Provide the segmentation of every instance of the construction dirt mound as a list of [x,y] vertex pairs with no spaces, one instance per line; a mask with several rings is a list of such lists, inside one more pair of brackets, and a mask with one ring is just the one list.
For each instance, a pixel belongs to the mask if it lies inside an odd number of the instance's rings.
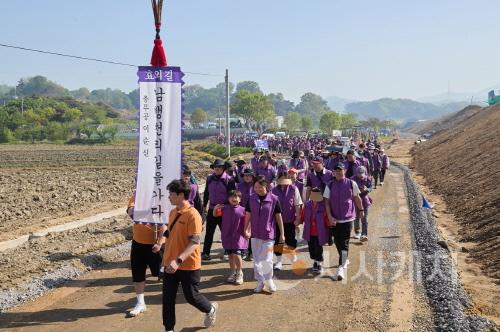
[[424,176],[427,184],[432,190],[443,196],[450,210],[456,217],[462,230],[460,240],[477,244],[469,254],[479,262],[487,275],[500,280],[500,185],[497,168],[500,164],[500,104],[486,108],[473,108],[469,107],[449,118],[446,124],[446,129],[439,131],[429,140],[420,145],[414,147],[412,151],[416,170]]

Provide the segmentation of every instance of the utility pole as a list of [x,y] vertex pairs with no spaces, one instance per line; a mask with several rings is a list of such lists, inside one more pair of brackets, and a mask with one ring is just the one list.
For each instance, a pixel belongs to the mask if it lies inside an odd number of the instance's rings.
[[226,152],[228,158],[232,157],[231,156],[230,143],[230,97],[229,80],[228,69],[226,69],[225,81],[226,87]]
[[219,105],[218,109],[219,131],[219,138],[222,134],[222,123],[221,112],[221,108]]

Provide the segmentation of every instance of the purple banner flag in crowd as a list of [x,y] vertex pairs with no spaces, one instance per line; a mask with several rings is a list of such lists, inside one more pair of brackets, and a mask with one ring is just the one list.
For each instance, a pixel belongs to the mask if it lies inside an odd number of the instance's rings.
[[138,73],[140,90],[139,149],[136,195],[134,213],[134,222],[141,223],[167,223],[171,206],[168,199],[167,184],[180,177],[182,157],[182,97],[183,73],[179,67],[156,67],[140,66]]

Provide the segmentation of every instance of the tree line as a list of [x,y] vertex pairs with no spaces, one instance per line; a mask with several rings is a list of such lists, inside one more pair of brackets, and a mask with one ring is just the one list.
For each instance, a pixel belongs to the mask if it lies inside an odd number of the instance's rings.
[[32,96],[11,100],[0,108],[0,143],[6,143],[14,141],[25,141],[33,143],[37,141],[73,141],[78,143],[82,142],[108,142],[114,139],[118,130],[119,114],[110,107],[102,103],[91,103],[77,101],[69,97],[54,97]]

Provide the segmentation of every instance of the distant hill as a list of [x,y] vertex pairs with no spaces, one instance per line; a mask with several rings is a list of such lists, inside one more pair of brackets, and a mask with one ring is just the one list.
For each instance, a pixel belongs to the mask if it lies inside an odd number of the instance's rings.
[[435,119],[452,112],[455,112],[463,108],[469,104],[465,102],[450,103],[438,106],[430,103],[423,103],[408,99],[398,99],[384,98],[378,100],[367,102],[358,102],[347,104],[345,107],[345,112],[358,114],[361,119],[366,118],[374,117],[385,120],[393,120],[401,122],[409,122],[421,120]]
[[[457,92],[443,93],[432,96],[425,97],[417,99],[417,101],[425,103],[432,103],[438,105],[449,103],[458,102],[470,102],[471,100],[475,103],[485,102],[487,99],[488,92],[492,90],[500,91],[500,85],[496,85],[476,92]],[[480,106],[486,106],[484,104]]]
[[331,97],[326,98],[326,100],[331,109],[337,112],[341,112],[341,113],[345,112],[345,106],[350,103],[356,102],[356,100],[353,100],[339,97],[335,96],[331,96]]

